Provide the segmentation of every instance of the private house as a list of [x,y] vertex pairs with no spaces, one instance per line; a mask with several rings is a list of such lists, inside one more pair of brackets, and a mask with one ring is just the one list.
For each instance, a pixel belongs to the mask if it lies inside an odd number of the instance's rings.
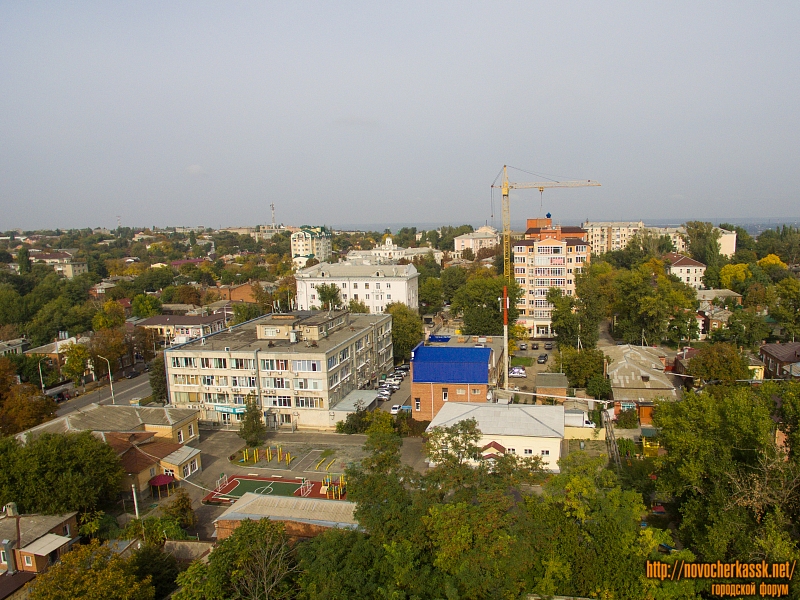
[[16,435],[17,439],[24,444],[29,437],[35,438],[44,433],[72,433],[84,431],[101,432],[148,432],[153,434],[156,440],[182,444],[199,439],[198,423],[200,414],[198,410],[182,408],[164,407],[157,408],[114,405],[105,405],[91,404],[64,416],[59,417]]
[[419,344],[412,350],[410,363],[412,418],[419,421],[431,421],[448,402],[485,404],[491,397],[490,391],[503,382],[503,341],[501,337],[455,336],[430,336],[428,342]]
[[782,343],[763,344],[759,349],[759,358],[765,364],[764,377],[768,379],[778,379],[795,380],[800,379],[800,342],[792,342]]
[[705,274],[706,265],[679,253],[674,252],[670,252],[664,255],[664,259],[666,263],[665,269],[668,275],[674,275],[681,281],[694,288],[699,289],[703,287],[703,278]]
[[12,354],[21,354],[28,348],[29,344],[26,338],[20,338],[16,339],[10,340],[0,342],[0,356],[4,356]]
[[547,373],[543,372],[536,374],[535,381],[535,391],[537,400],[542,400],[542,395],[547,396],[551,395],[556,402],[563,404],[569,385],[568,377],[562,373]]
[[58,515],[40,515],[36,514],[16,515],[16,505],[10,504],[5,507],[0,520],[0,577],[6,577],[17,572],[29,573],[34,575],[45,571],[64,553],[68,551],[78,538],[77,512]]
[[276,283],[265,281],[258,281],[232,285],[221,285],[217,286],[216,290],[219,294],[221,300],[226,300],[234,302],[257,303],[253,293],[253,285],[259,286],[263,290],[272,293],[278,288]]
[[461,402],[450,402],[441,408],[426,429],[426,433],[437,427],[448,427],[467,419],[475,419],[482,436],[478,444],[485,459],[492,455],[513,454],[525,457],[539,456],[547,470],[555,473],[559,472],[558,462],[562,454],[562,442],[564,438],[565,416],[563,405],[551,406],[539,406],[508,404],[473,404]]
[[666,357],[654,348],[629,345],[611,346],[603,350],[612,359],[607,372],[611,383],[615,414],[625,410],[634,409],[641,414],[641,406],[645,406],[659,398],[678,400],[678,393],[672,381],[665,371]]
[[715,300],[720,301],[730,308],[736,305],[742,305],[742,295],[727,289],[697,289],[696,292],[698,301],[700,302],[699,311],[707,311],[712,309]]
[[329,529],[335,528],[344,529],[358,529],[358,524],[354,516],[356,504],[348,501],[319,499],[295,496],[291,497],[258,494],[247,492],[214,521],[214,525],[218,542],[225,539],[246,519],[257,521],[264,518],[282,522],[287,535],[295,540],[310,539]]

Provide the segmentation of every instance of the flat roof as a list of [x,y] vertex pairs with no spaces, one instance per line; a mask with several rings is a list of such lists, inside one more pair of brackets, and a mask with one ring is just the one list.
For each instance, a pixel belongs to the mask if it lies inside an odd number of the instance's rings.
[[475,418],[478,427],[484,436],[494,436],[498,435],[555,438],[564,438],[564,405],[547,406],[483,403],[469,403],[447,402],[440,410],[431,422],[426,431],[438,426],[447,427],[466,419]]
[[294,497],[263,495],[247,492],[220,516],[214,522],[230,520],[258,520],[262,518],[268,518],[272,520],[286,520],[304,522],[340,528],[356,528],[358,524],[354,516],[356,504],[348,501],[326,500],[302,497]]

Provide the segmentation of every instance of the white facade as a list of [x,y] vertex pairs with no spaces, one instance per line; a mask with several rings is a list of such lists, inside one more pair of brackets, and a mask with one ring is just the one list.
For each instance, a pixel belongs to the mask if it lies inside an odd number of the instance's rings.
[[720,232],[720,236],[718,242],[720,249],[720,255],[730,258],[736,251],[737,234],[736,231],[730,231],[716,227],[715,230]]
[[666,272],[671,275],[677,276],[681,281],[696,289],[704,288],[703,279],[706,269],[706,265],[678,253],[669,253],[664,256],[667,262],[666,267]]
[[590,244],[594,253],[598,254],[602,254],[606,252],[621,250],[625,248],[634,235],[644,228],[644,224],[642,221],[630,222],[594,222],[586,221],[580,226],[587,231],[587,240]]
[[484,248],[494,248],[500,244],[500,233],[495,228],[488,226],[482,226],[476,231],[458,236],[454,238],[454,249],[457,254],[466,249],[471,249],[476,256],[478,251]]
[[347,259],[353,261],[361,260],[373,262],[377,264],[390,264],[395,263],[401,259],[412,261],[416,258],[425,257],[432,254],[436,262],[441,263],[443,256],[443,252],[437,249],[428,247],[408,248],[398,246],[394,244],[391,237],[387,237],[383,243],[370,250],[353,250],[348,253]]
[[518,304],[519,315],[517,323],[525,327],[531,337],[552,337],[551,320],[552,304],[545,299],[550,288],[559,288],[567,296],[575,295],[575,277],[589,261],[591,249],[586,241],[576,238],[560,240],[546,238],[542,240],[521,240],[514,242],[514,278],[523,291]]
[[325,261],[331,258],[332,252],[331,235],[322,228],[318,227],[308,228],[305,227],[291,234],[291,251],[294,263],[297,267],[302,268],[309,258],[315,258],[321,262]]
[[258,401],[269,427],[289,426],[293,428],[334,429],[337,415],[336,407],[353,391],[363,387],[372,388],[381,373],[386,372],[393,364],[390,315],[355,315],[342,311],[326,312],[302,312],[268,315],[182,346],[166,349],[166,365],[170,404],[180,408],[201,409],[201,419],[223,425],[235,426],[242,418],[248,401]]
[[345,305],[352,300],[360,301],[367,305],[371,313],[382,313],[387,305],[393,302],[401,302],[417,312],[419,303],[418,292],[419,274],[413,264],[399,265],[375,265],[349,262],[341,263],[323,263],[298,271],[295,275],[297,286],[297,301],[299,310],[308,310],[314,307],[322,307],[315,288],[322,284],[335,285],[339,288],[341,300]]

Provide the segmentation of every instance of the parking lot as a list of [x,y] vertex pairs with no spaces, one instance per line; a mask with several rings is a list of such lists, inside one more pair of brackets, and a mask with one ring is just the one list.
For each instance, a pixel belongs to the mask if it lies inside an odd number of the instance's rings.
[[[557,343],[551,341],[553,348],[549,350],[544,349],[545,341],[538,340],[534,342],[528,341],[526,350],[522,350],[518,349],[512,358],[512,366],[515,358],[530,359],[531,365],[525,367],[525,377],[513,376],[509,376],[509,387],[518,391],[524,391],[533,392],[536,384],[536,374],[542,372],[547,372],[552,365],[557,363],[558,359]],[[534,398],[522,395],[517,398],[520,403],[532,403]],[[537,361],[538,356],[546,353],[548,356],[547,361],[541,365]],[[534,343],[538,344],[538,350],[532,347]]]
[[392,405],[410,405],[411,399],[411,380],[410,375],[405,377],[400,385],[398,390],[393,393],[390,398],[380,401],[379,409],[390,413]]

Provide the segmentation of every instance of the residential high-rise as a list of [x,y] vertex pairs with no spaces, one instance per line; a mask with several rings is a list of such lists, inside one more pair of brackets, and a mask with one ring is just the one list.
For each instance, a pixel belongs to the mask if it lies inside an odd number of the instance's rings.
[[302,227],[299,231],[292,233],[291,238],[291,250],[293,261],[298,268],[302,268],[310,258],[314,258],[321,262],[331,259],[332,252],[331,235],[324,227]]

